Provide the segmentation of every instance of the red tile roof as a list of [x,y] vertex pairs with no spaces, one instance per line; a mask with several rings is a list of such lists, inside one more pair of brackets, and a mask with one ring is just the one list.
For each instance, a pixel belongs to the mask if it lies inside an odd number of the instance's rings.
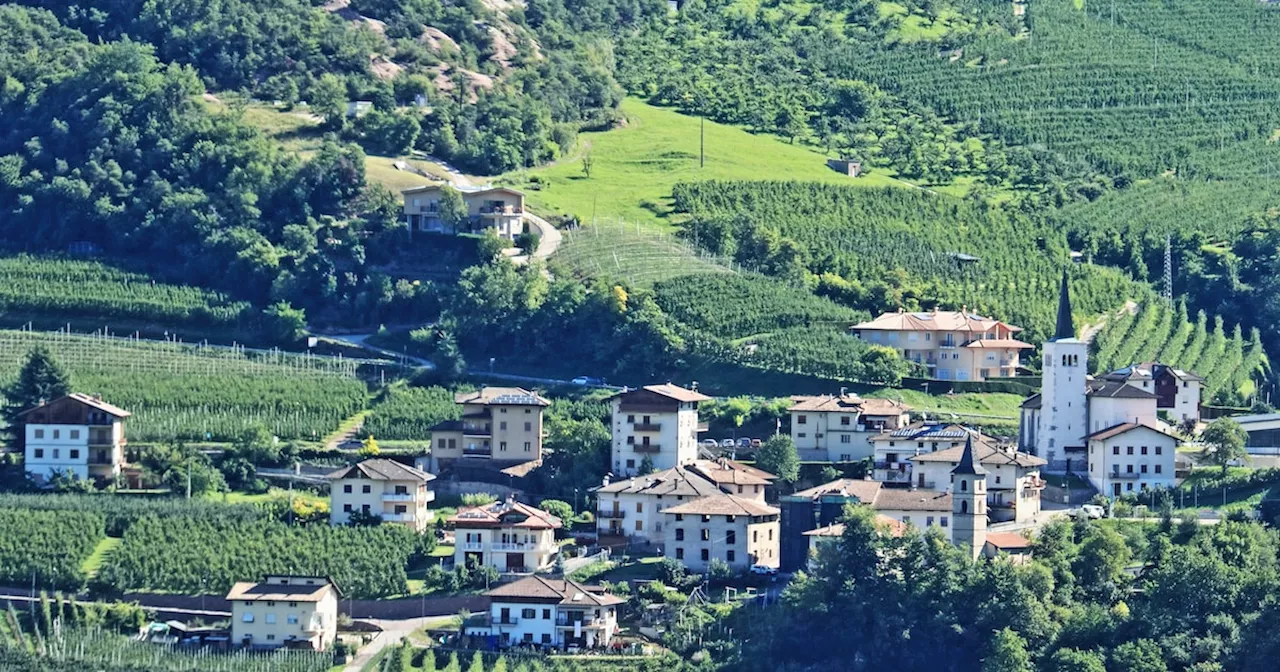
[[461,508],[449,521],[457,527],[468,528],[514,527],[525,529],[559,529],[564,525],[559,518],[543,510],[516,501],[499,501],[487,505]]
[[594,586],[587,586],[565,578],[556,578],[534,575],[500,585],[485,593],[491,600],[500,602],[505,598],[534,601],[571,606],[610,606],[625,603],[622,599]]
[[1145,428],[1158,433],[1162,435],[1177,440],[1181,438],[1164,431],[1155,426],[1144,423],[1121,423],[1086,436],[1084,440],[1106,440],[1126,433],[1139,428]]

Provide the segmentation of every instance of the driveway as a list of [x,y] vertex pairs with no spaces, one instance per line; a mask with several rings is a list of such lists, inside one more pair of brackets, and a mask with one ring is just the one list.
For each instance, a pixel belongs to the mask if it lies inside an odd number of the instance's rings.
[[398,620],[370,619],[361,619],[382,628],[382,632],[375,636],[373,640],[362,648],[343,668],[344,672],[358,672],[386,647],[398,645],[401,639],[422,628],[447,623],[452,620],[453,616],[417,618]]

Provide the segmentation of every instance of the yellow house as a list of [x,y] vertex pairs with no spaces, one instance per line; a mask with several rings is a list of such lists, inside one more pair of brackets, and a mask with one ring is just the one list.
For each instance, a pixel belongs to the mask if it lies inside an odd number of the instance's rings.
[[487,460],[516,464],[541,460],[543,432],[543,410],[550,405],[550,401],[531,391],[516,387],[485,387],[475,392],[462,392],[455,395],[455,403],[461,406],[461,419],[441,423],[431,428],[432,442],[430,467],[437,472],[458,460]]
[[467,219],[462,230],[451,230],[442,220],[440,214],[440,200],[444,186],[436,184],[403,190],[405,216],[411,236],[420,233],[444,233],[479,232],[492,229],[502,239],[512,240],[524,232],[524,194],[518,190],[501,187],[454,187],[460,194],[467,209]]
[[436,476],[389,459],[370,459],[331,473],[331,525],[347,524],[354,513],[380,516],[383,521],[406,525],[421,532],[433,518],[428,506],[436,497],[427,484]]
[[972,314],[967,311],[935,311],[928,312],[909,312],[885,313],[873,320],[849,327],[852,333],[867,342],[893,348],[906,359],[926,366],[930,377],[941,380],[978,381],[1000,377],[1015,377],[1020,363],[1020,351],[1034,347],[1014,337],[1023,329],[991,318]]
[[226,596],[232,607],[232,644],[256,648],[276,648],[281,647],[326,650],[334,643],[336,637],[340,591],[330,578],[318,576],[268,575],[259,583],[237,582]]

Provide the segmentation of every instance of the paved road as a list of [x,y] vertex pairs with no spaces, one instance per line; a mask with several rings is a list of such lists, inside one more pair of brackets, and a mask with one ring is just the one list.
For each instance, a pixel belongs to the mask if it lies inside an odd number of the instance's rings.
[[389,646],[395,646],[405,637],[415,631],[427,627],[447,623],[455,617],[452,616],[419,618],[399,620],[363,619],[383,629],[369,644],[365,645],[348,663],[344,668],[344,672],[358,672],[385,648]]
[[[232,613],[223,611],[150,606],[143,605],[146,609],[169,614],[176,614],[202,618],[208,620],[217,620],[229,618]],[[0,602],[20,603],[39,602],[39,598],[33,598],[26,595],[15,594],[6,592],[0,592]],[[74,602],[81,604],[107,604],[101,602],[78,600]]]

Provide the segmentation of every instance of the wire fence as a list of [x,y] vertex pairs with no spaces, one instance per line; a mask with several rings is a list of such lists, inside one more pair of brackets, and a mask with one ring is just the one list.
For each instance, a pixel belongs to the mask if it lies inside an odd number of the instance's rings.
[[689,244],[674,233],[661,231],[639,223],[628,222],[620,218],[602,218],[591,224],[563,232],[563,242],[557,253],[557,258],[571,265],[602,276],[622,280],[633,286],[647,286],[660,281],[685,275],[706,273],[741,272],[747,270],[732,260],[716,256]]

